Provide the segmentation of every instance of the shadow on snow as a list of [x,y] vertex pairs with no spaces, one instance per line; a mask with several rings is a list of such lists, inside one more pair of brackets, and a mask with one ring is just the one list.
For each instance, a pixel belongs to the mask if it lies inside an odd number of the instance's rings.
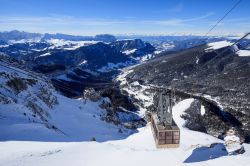
[[227,156],[228,154],[228,153],[225,148],[224,144],[220,143],[217,143],[213,144],[209,147],[199,147],[193,150],[192,154],[183,162],[186,163],[192,163],[205,161],[218,158],[223,156]]

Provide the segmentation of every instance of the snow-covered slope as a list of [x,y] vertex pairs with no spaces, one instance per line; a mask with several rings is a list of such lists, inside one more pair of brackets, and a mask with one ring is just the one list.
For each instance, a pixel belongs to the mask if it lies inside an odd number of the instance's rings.
[[[247,166],[250,158],[249,147],[245,145],[247,151],[245,154],[236,156],[228,156],[223,147],[220,140],[205,134],[191,131],[182,127],[181,128],[182,121],[179,116],[191,103],[193,99],[188,99],[176,105],[173,110],[174,112],[174,118],[180,126],[181,130],[181,141],[180,148],[174,149],[156,149],[150,127],[149,125],[143,128],[139,129],[138,133],[132,135],[125,139],[104,142],[100,143],[96,142],[64,142],[60,143],[44,142],[24,142],[20,141],[0,142],[1,149],[0,154],[0,164],[7,166],[17,165],[22,166],[43,165],[52,166],[65,166],[69,165],[86,166],[94,166],[107,165],[111,166],[144,165],[157,165],[162,166],[167,164],[179,166],[184,165],[192,165],[201,166],[205,165],[212,166],[222,165],[233,166],[237,165],[242,166]],[[210,143],[219,143],[211,148],[204,146],[212,144]],[[103,136],[107,135],[104,130]]]
[[59,94],[54,89],[50,82],[38,78],[30,73],[14,67],[4,67],[1,61],[0,74],[0,132],[1,130],[0,141],[9,141],[13,140],[24,141],[42,141],[46,142],[50,141],[54,142],[69,141],[89,141],[93,138],[100,142],[109,140],[126,138],[132,130],[128,130],[118,124],[108,123],[101,119],[106,116],[107,111],[99,106],[108,100],[103,98],[102,98],[96,102],[85,100],[69,99]]
[[240,50],[236,53],[240,56],[250,56],[250,50]]
[[[226,47],[231,46],[233,43],[234,42],[226,41],[221,41],[217,42],[212,42],[207,44],[208,48],[205,50],[210,51],[216,50]],[[235,51],[236,52],[238,56],[250,56],[250,50],[247,50],[247,47],[246,50],[242,49],[238,49],[240,48],[236,45],[234,45],[231,49]]]
[[65,50],[74,50],[81,47],[86,46],[93,44],[95,44],[99,42],[97,41],[73,41],[61,39],[50,39],[45,41],[50,44],[52,45],[48,48],[51,49],[55,49],[55,48],[59,49],[61,48]]
[[218,41],[220,42],[215,42],[209,43],[207,44],[209,48],[206,50],[214,50],[229,46],[233,44],[232,42],[226,41]]

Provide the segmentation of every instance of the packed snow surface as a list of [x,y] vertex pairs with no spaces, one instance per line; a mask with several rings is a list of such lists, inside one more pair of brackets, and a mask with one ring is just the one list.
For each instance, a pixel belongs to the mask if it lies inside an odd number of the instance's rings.
[[250,50],[240,50],[236,53],[240,56],[250,56]]
[[[191,131],[183,127],[185,121],[180,118],[180,115],[183,114],[184,110],[189,107],[193,99],[188,99],[181,102],[174,107],[174,118],[181,130],[181,141],[180,148],[172,149],[156,149],[154,140],[149,125],[140,129],[137,133],[133,134],[126,138],[114,140],[108,140],[104,142],[84,141],[73,142],[65,140],[65,142],[58,142],[42,141],[38,142],[32,141],[14,141],[0,142],[1,151],[0,152],[0,165],[9,166],[17,165],[22,166],[45,166],[66,166],[70,165],[81,166],[94,166],[107,165],[112,166],[145,165],[143,166],[152,165],[172,165],[180,166],[183,165],[195,165],[200,166],[204,165],[213,166],[221,165],[234,166],[248,166],[250,158],[249,147],[245,145],[247,151],[245,154],[236,156],[229,156],[222,150],[223,146],[222,141],[203,133]],[[70,123],[66,121],[61,121],[62,126],[68,124],[68,134],[77,129],[80,135],[80,131],[87,136],[98,136],[109,137],[119,136],[119,132],[108,132],[108,130],[101,131],[98,127],[106,126],[105,124],[101,124],[93,119],[90,113],[81,124],[78,129],[71,128],[70,127]],[[201,145],[208,145],[212,143],[220,143],[213,148],[201,147]],[[82,118],[70,113],[69,108],[60,108],[63,109],[68,110],[68,117],[75,116],[74,118]],[[65,103],[65,105],[69,105],[71,103]],[[35,136],[37,133],[33,133]]]

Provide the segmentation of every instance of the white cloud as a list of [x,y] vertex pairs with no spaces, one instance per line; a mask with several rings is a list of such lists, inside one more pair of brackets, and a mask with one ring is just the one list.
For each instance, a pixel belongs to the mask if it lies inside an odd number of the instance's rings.
[[204,19],[214,14],[212,13],[207,13],[207,14],[197,17],[185,19],[173,18],[165,20],[145,20],[125,19],[121,20],[105,19],[91,19],[81,18],[69,16],[61,16],[55,15],[47,17],[21,17],[17,16],[17,17],[4,16],[0,16],[0,20],[1,26],[8,25],[32,25],[36,26],[43,25],[79,25],[84,26],[82,25],[99,26],[104,26],[118,24],[151,24],[172,25],[181,25],[181,24],[200,20]]
[[[0,31],[6,31],[15,29],[33,32],[47,33],[65,33],[78,35],[92,35],[100,33],[109,33],[118,34],[133,33],[137,34],[142,32],[146,34],[157,34],[170,32],[173,33],[194,33],[207,31],[207,30],[214,22],[210,17],[215,14],[212,12],[200,16],[189,18],[173,18],[157,20],[149,20],[147,19],[139,20],[135,18],[124,18],[120,20],[116,19],[111,19],[87,18],[67,16],[57,15],[53,15],[45,17],[18,16],[0,16]],[[240,19],[236,19],[226,20],[222,23],[226,25],[234,23],[239,26],[243,27],[243,29],[235,29],[236,31],[245,30],[249,25],[249,21],[245,21],[247,20],[242,18]],[[221,25],[225,31],[226,27],[231,33],[234,29],[227,27]]]
[[196,22],[207,18],[215,14],[212,12],[210,12],[202,16],[190,18],[182,19],[176,18],[164,20],[159,20],[145,21],[149,23],[163,25],[172,26],[187,25],[192,22]]
[[34,26],[47,24],[54,25],[70,25],[68,24],[77,25],[89,25],[98,26],[114,24],[121,24],[125,22],[121,21],[112,20],[98,19],[87,19],[74,17],[68,16],[59,16],[41,17],[16,17],[0,16],[0,22],[1,24],[12,25],[34,25]]

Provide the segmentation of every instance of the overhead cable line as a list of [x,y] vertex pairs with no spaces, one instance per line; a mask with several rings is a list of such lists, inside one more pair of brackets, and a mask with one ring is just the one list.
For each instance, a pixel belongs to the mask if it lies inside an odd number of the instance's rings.
[[[248,36],[250,35],[250,32],[247,33],[242,37],[232,44],[226,49],[224,50],[220,53],[217,54],[219,55],[217,55],[211,59],[207,61],[207,62],[202,65],[202,67],[203,67],[208,64],[210,63],[215,59],[221,55],[222,55],[226,52],[232,47],[237,44]],[[238,52],[240,50],[238,50],[234,52],[234,54]]]
[[212,26],[205,35],[206,36],[220,24],[218,23],[221,23],[234,9],[243,1],[241,0],[237,1],[223,16],[223,17],[218,20],[215,24],[215,25]]

